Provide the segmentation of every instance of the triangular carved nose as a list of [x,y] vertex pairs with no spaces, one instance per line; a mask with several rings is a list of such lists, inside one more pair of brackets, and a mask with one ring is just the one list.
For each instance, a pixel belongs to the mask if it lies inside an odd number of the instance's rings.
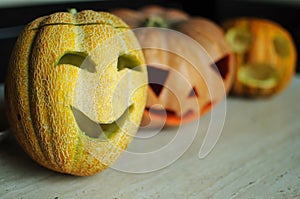
[[157,96],[159,96],[163,88],[169,73],[169,71],[160,69],[155,67],[149,66],[147,67],[148,73],[148,77],[149,85],[153,91],[156,95]]

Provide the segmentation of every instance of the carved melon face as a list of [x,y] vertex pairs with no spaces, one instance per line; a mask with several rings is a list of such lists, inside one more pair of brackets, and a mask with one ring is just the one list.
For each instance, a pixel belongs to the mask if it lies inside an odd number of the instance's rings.
[[291,80],[294,74],[296,65],[296,49],[292,38],[289,32],[280,25],[273,21],[265,19],[255,18],[238,18],[225,21],[223,25],[226,32],[226,38],[235,54],[237,69],[236,75],[232,89],[233,93],[238,95],[254,97],[264,97],[271,96],[285,89]]
[[138,128],[145,107],[147,88],[147,74],[145,62],[139,45],[132,31],[118,18],[108,13],[91,11],[87,10],[75,14],[65,13],[58,13],[37,19],[27,26],[17,41],[12,57],[7,79],[6,90],[6,100],[8,104],[11,129],[17,139],[28,154],[41,165],[56,171],[77,175],[91,175],[104,169],[112,164],[121,154],[130,142]]

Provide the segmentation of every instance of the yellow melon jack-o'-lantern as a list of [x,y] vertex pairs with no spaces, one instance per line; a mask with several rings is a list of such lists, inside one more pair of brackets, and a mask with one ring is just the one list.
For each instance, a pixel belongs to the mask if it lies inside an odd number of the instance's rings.
[[39,18],[28,24],[20,35],[15,45],[11,58],[5,85],[5,94],[11,131],[29,156],[42,165],[48,168],[59,172],[81,176],[92,175],[110,166],[122,153],[131,141],[139,126],[146,102],[147,86],[147,71],[143,55],[135,35],[121,19],[107,12],[97,12],[90,10],[85,10],[77,13],[60,12]]
[[257,18],[243,17],[241,18],[229,19],[224,22],[223,26],[226,32],[226,38],[232,49],[235,53],[237,69],[236,75],[232,89],[232,93],[236,95],[252,97],[265,97],[272,96],[280,92],[286,88],[290,82],[295,72],[297,55],[295,46],[292,38],[289,32],[281,25],[273,21],[267,19]]
[[[194,121],[206,113],[226,95],[230,89],[233,81],[235,69],[233,54],[225,38],[225,34],[220,26],[208,19],[200,17],[192,17],[181,10],[172,8],[166,8],[155,5],[151,5],[135,10],[124,8],[115,9],[111,12],[123,19],[134,31],[142,47],[148,67],[149,84],[147,105],[141,126],[155,127],[160,126],[165,122],[165,126],[176,126]],[[172,30],[187,36],[179,38],[172,37]],[[198,50],[190,48],[191,42],[188,40],[192,40],[199,45]],[[215,86],[213,81],[218,82],[221,76],[223,85]],[[207,60],[199,60],[199,53]],[[213,80],[208,84],[208,78]],[[189,63],[191,59],[196,61]],[[210,86],[214,88],[209,91]],[[154,27],[147,29],[144,27]]]

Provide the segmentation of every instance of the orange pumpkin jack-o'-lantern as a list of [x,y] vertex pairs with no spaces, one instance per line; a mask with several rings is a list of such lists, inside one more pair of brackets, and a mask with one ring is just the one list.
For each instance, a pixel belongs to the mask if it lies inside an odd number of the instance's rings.
[[232,93],[239,96],[256,97],[268,97],[278,93],[286,88],[290,82],[295,72],[297,54],[293,40],[289,32],[279,24],[270,20],[259,18],[242,17],[242,18],[229,19],[224,22],[223,26],[226,32],[226,37],[231,47],[235,54],[237,69],[236,76],[232,88]]
[[[148,89],[148,98],[146,107],[142,122],[142,126],[153,127],[157,127],[164,124],[167,126],[176,126],[190,122],[195,120],[206,113],[226,95],[230,89],[232,84],[235,70],[233,55],[229,46],[225,39],[225,35],[221,27],[208,19],[201,17],[191,17],[186,13],[178,9],[170,8],[166,8],[154,5],[150,5],[137,10],[133,10],[125,8],[113,9],[112,13],[118,16],[126,22],[134,31],[143,49],[148,69],[149,88]],[[193,42],[197,43],[198,47],[193,48]],[[181,36],[177,37],[175,32],[182,34]]]

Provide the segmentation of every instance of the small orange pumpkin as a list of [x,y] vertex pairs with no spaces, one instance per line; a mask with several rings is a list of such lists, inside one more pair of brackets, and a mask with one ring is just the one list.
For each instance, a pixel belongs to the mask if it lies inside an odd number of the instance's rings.
[[5,85],[5,99],[10,127],[17,140],[31,158],[47,168],[64,173],[81,176],[91,175],[101,171],[111,165],[122,153],[131,141],[139,126],[145,106],[147,90],[147,71],[142,51],[134,34],[121,19],[107,12],[97,12],[90,10],[85,10],[80,12],[60,12],[39,18],[28,24],[18,38],[12,53]]
[[[176,126],[194,121],[206,113],[228,93],[232,85],[235,68],[233,54],[228,44],[225,39],[225,35],[223,29],[211,20],[201,17],[192,17],[180,9],[172,8],[167,8],[155,5],[149,5],[136,10],[125,8],[118,8],[111,11],[111,12],[124,20],[134,31],[143,49],[148,69],[148,77],[149,81],[148,98],[146,107],[142,122],[142,126],[153,127],[164,126]],[[199,50],[194,51],[189,46],[191,43],[184,39],[177,39],[173,37],[170,31],[161,31],[161,29],[168,30],[172,30],[187,36],[204,49],[203,51]],[[197,56],[200,54],[209,61],[201,61]],[[191,63],[186,57],[192,58],[197,62]],[[222,84],[217,86],[212,84],[220,80]],[[141,27],[158,27],[145,29],[140,30]],[[171,51],[176,49],[180,54]],[[146,46],[155,46],[155,48],[149,48]],[[207,79],[212,79],[208,85]],[[213,89],[209,90],[210,85]]]
[[237,69],[236,75],[232,89],[232,93],[239,96],[258,97],[268,97],[277,94],[286,88],[290,82],[295,72],[297,55],[295,45],[292,37],[288,31],[282,26],[274,21],[268,19],[249,17],[239,17],[241,18],[227,19],[222,25],[226,34],[226,38],[235,54]]

